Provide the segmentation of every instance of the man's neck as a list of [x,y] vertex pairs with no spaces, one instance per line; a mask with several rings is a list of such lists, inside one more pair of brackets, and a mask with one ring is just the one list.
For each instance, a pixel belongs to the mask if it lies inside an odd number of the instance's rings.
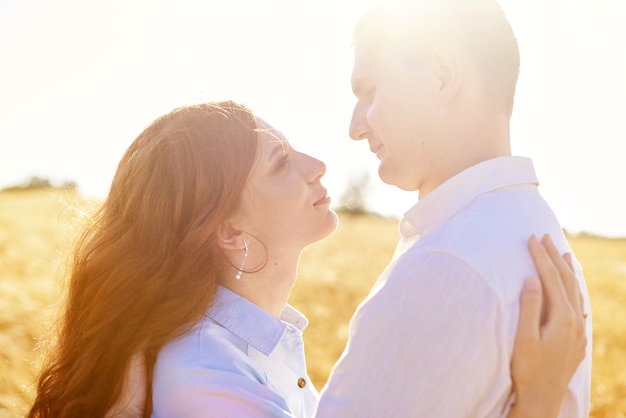
[[464,123],[456,124],[450,129],[448,137],[444,139],[448,144],[438,161],[434,161],[435,166],[431,176],[421,185],[418,198],[422,199],[444,182],[470,167],[482,162],[498,157],[511,155],[510,136],[510,119],[505,115],[496,115],[486,112],[482,114],[474,112]]

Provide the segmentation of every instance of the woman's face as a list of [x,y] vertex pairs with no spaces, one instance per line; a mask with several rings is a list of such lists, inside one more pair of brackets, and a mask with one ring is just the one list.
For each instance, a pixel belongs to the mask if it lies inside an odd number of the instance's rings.
[[294,150],[281,132],[274,129],[257,117],[258,137],[259,144],[256,162],[251,171],[250,178],[242,199],[242,210],[240,214],[241,230],[261,240],[266,246],[270,256],[285,252],[301,251],[305,246],[329,235],[337,227],[337,216],[330,208],[330,199],[327,195],[327,191],[321,183],[321,178],[325,173],[326,167],[324,163],[310,156]]

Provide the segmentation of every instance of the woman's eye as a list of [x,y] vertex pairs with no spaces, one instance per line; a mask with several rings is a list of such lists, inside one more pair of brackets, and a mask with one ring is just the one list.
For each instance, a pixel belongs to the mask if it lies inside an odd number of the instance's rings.
[[289,158],[288,154],[285,154],[279,161],[279,167],[281,167],[281,168],[289,163]]

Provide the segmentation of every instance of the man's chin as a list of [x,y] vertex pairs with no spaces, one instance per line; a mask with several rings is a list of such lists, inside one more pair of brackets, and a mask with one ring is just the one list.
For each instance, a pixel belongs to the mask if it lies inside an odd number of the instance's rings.
[[407,179],[402,178],[402,176],[396,175],[393,171],[387,170],[383,161],[379,166],[378,173],[380,178],[384,183],[389,185],[394,186],[404,191],[413,192],[418,191],[420,187],[416,187],[412,182],[407,182]]
[[390,168],[386,165],[384,160],[382,160],[379,166],[378,171],[379,176],[381,180],[385,183],[389,185],[396,186],[402,188],[398,181],[398,176],[394,175],[393,171],[388,169]]

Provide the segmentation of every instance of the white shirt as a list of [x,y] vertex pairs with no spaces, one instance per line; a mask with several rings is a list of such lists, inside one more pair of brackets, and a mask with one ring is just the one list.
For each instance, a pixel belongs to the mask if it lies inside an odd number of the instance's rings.
[[153,383],[153,408],[152,417],[175,417],[180,418],[209,417],[312,417],[318,400],[318,395],[307,374],[303,346],[302,331],[307,324],[306,318],[288,304],[284,309],[280,320],[242,297],[223,287],[218,287],[215,301],[202,320],[187,333],[169,343],[160,351],[155,365]]
[[[538,184],[531,160],[520,157],[500,157],[471,167],[446,182],[422,199],[405,215],[400,224],[401,239],[393,259],[353,317],[348,344],[322,392],[317,417],[505,417],[513,400],[510,364],[519,312],[519,295],[524,280],[536,273],[527,245],[530,235],[550,233],[560,252],[571,252],[558,221],[538,191]],[[588,417],[591,369],[591,344],[589,342],[586,356],[572,380],[560,414],[562,418]],[[589,299],[580,266],[575,262],[580,287],[589,313]],[[591,321],[589,316],[586,329],[587,340],[591,342]]]

